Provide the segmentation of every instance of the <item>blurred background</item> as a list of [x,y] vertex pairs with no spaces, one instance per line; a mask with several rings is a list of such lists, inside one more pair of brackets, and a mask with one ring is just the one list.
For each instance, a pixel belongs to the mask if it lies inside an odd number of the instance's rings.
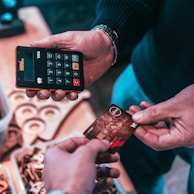
[[[38,6],[53,34],[54,34],[70,30],[89,30],[95,15],[95,8],[98,1],[99,0],[35,0],[31,1],[26,0],[22,1],[24,6]],[[119,60],[116,65],[109,70],[104,76],[88,88],[91,91],[92,95],[90,99],[90,102],[96,115],[100,115],[111,103],[111,97],[112,89],[115,79],[119,76],[120,72],[124,69],[130,60],[130,54],[132,50],[133,46],[130,46],[123,54],[122,59]],[[165,177],[166,184],[165,191],[166,194],[187,194],[186,189],[189,166],[183,161],[179,158],[176,158],[171,170]]]
[[[38,6],[46,20],[53,34],[63,32],[69,30],[89,30],[95,15],[95,8],[98,0],[50,0],[33,0],[33,4],[31,0],[24,0],[24,6],[34,5]],[[114,67],[113,67],[100,79],[95,83],[88,88],[92,92],[92,97],[90,98],[90,102],[93,108],[96,115],[100,115],[111,103],[111,98],[112,88],[115,80],[128,63],[130,60],[130,55],[132,48],[128,47],[123,54],[121,58]],[[171,170],[165,177],[166,184],[165,191],[166,194],[187,194],[186,189],[187,179],[189,167],[186,163],[179,158],[176,158],[175,162]]]
[[[53,34],[59,33],[71,30],[89,30],[93,20],[95,16],[95,8],[98,1],[99,0],[38,0],[23,0],[23,2],[21,1],[23,7],[32,6],[37,6],[40,10],[50,29]],[[112,88],[115,80],[128,63],[130,60],[130,54],[132,50],[132,47],[128,47],[115,66],[110,69],[104,76],[95,83],[88,88],[91,92],[92,96],[89,100],[93,109],[98,117],[111,103],[111,98]],[[189,167],[186,163],[179,158],[177,158],[171,170],[165,177],[166,182],[165,193],[168,194],[186,194],[186,185]],[[9,0],[10,3],[14,1]]]

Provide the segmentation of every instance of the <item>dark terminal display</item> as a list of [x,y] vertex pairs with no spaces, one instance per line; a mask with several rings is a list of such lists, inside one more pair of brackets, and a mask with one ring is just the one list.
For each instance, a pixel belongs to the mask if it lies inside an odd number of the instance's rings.
[[27,52],[26,54],[25,52],[24,67],[24,80],[29,81],[34,81],[34,53],[31,53]]

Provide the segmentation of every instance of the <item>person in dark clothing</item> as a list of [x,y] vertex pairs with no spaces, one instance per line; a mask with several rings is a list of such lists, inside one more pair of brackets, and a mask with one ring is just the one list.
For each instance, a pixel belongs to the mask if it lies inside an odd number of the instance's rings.
[[[68,50],[76,50],[84,53],[84,69],[85,83],[86,87],[94,82],[104,74],[117,60],[128,45],[136,45],[131,55],[131,62],[121,74],[115,83],[112,96],[112,102],[124,109],[128,109],[130,105],[139,105],[142,100],[155,104],[167,100],[175,95],[186,87],[194,83],[194,6],[194,0],[121,0],[100,0],[97,6],[96,17],[93,23],[91,31],[71,31],[51,36],[39,41],[32,43],[32,46],[41,47],[53,47]],[[139,194],[163,194],[164,182],[163,176],[170,168],[177,154],[191,165],[188,183],[188,194],[194,194],[194,149],[190,148],[181,147],[164,151],[156,151],[144,144],[133,135],[120,150],[121,160],[136,189]],[[78,93],[67,93],[61,90],[58,90],[51,95],[54,100],[60,100],[66,96],[69,100],[77,99]],[[27,91],[27,95],[31,97],[35,95],[42,99],[50,98],[51,93],[46,90],[41,90],[37,92],[33,91]]]

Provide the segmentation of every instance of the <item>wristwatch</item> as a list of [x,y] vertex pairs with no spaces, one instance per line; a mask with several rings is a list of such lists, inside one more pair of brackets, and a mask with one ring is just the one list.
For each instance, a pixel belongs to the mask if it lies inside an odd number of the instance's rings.
[[117,59],[118,52],[117,49],[116,45],[118,42],[118,36],[116,32],[106,25],[102,24],[94,26],[91,30],[100,30],[102,31],[108,36],[112,43],[114,52],[114,60],[112,64],[113,65],[116,63]]

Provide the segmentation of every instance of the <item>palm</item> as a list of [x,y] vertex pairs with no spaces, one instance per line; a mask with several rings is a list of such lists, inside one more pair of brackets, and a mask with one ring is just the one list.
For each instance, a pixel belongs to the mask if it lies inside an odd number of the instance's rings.
[[[85,86],[86,87],[93,83],[105,73],[110,67],[113,60],[113,50],[110,39],[101,31],[71,31],[59,34],[50,36],[42,40],[34,42],[32,45],[33,47],[52,48],[56,48],[66,50],[78,51],[83,53],[84,74]],[[38,97],[42,99],[47,99],[51,95],[49,91],[43,90],[37,91],[27,91],[27,96],[31,97],[37,94]],[[74,93],[74,97],[68,97],[65,91],[57,90],[53,96],[53,99],[58,101],[64,99],[65,95],[71,100],[76,99],[78,95]],[[60,97],[56,97],[56,93],[60,94]]]

